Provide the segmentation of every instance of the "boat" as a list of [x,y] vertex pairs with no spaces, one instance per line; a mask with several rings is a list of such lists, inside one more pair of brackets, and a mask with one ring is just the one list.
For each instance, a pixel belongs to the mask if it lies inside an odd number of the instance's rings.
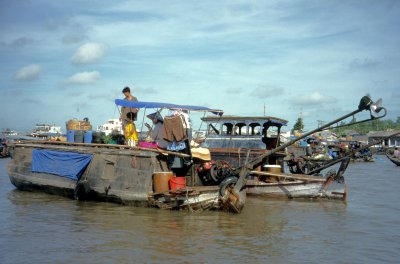
[[[252,159],[280,146],[285,140],[281,134],[281,128],[287,125],[287,121],[280,118],[268,116],[257,117],[257,116],[246,117],[236,116],[225,116],[221,117],[206,117],[201,120],[207,124],[207,133],[203,146],[209,148],[213,160],[217,160],[210,168],[208,173],[204,170],[200,175],[204,182],[210,182],[213,184],[223,180],[225,174],[222,170],[229,168],[234,171],[238,171],[237,168],[244,165],[248,159]],[[284,159],[287,157],[286,151],[283,150],[270,155],[265,159],[255,169],[250,171],[250,174],[246,184],[247,194],[268,197],[307,198],[322,198],[345,199],[346,195],[346,186],[342,177],[337,177],[337,174],[331,172],[329,177],[303,175],[301,174],[289,174],[285,173]]]
[[5,130],[0,132],[1,135],[8,136],[15,136],[19,134],[15,131],[8,128]]
[[[349,155],[332,160],[325,161],[307,171],[301,170],[296,173],[291,169],[292,173],[285,173],[284,160],[286,156],[285,149],[300,140],[325,129],[361,111],[369,110],[374,117],[370,119],[381,118],[386,115],[386,109],[382,107],[376,110],[376,106],[369,97],[365,96],[360,101],[358,109],[353,112],[292,140],[286,143],[280,144],[280,129],[287,123],[285,120],[272,117],[248,117],[218,118],[214,117],[202,119],[208,124],[208,137],[205,142],[210,149],[213,159],[221,159],[223,162],[216,162],[210,166],[208,172],[203,171],[203,180],[212,184],[224,178],[224,171],[237,171],[246,166],[250,172],[245,185],[248,195],[253,195],[269,197],[300,198],[324,198],[345,200],[347,195],[347,188],[344,178],[344,173],[350,161]],[[336,164],[341,164],[337,170],[330,169]],[[384,111],[383,115],[376,115],[375,111]],[[321,174],[323,170],[328,170],[323,177]],[[254,161],[246,161],[257,155]],[[268,131],[271,127],[274,132],[269,134]],[[253,129],[253,127],[261,127],[261,129]]]
[[388,152],[386,152],[386,155],[389,160],[395,164],[395,165],[400,166],[400,158],[397,158],[392,155]]
[[62,135],[61,126],[58,126],[46,124],[36,124],[35,127],[32,132],[29,136],[35,137],[36,138],[47,139],[51,137],[58,137]]
[[97,132],[104,132],[105,136],[107,136],[113,133],[116,133],[123,134],[122,127],[122,122],[118,119],[108,119],[107,122],[102,125],[98,125],[97,128]]
[[[195,168],[196,164],[205,162],[200,158],[196,158],[194,149],[189,149],[187,153],[168,151],[156,148],[133,147],[113,144],[95,144],[68,142],[29,141],[13,143],[12,157],[8,166],[8,172],[11,183],[21,190],[37,190],[53,194],[61,195],[80,200],[91,200],[115,202],[129,205],[153,207],[162,209],[183,210],[225,210],[239,213],[244,206],[246,195],[244,190],[234,188],[234,184],[204,186],[198,178]],[[116,105],[133,108],[161,108],[211,112],[217,115],[222,115],[223,111],[199,106],[185,106],[173,104],[146,102],[136,102],[116,99]],[[82,128],[82,122],[68,122],[67,129],[77,129],[72,126],[78,124]],[[172,188],[172,180],[178,182]]]
[[0,136],[0,158],[4,158],[9,157],[9,149],[8,145],[7,140],[6,138],[1,138]]

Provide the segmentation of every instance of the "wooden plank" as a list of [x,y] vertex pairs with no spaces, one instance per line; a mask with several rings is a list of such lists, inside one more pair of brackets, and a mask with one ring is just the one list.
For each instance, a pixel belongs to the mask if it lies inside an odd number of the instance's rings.
[[267,172],[251,171],[250,174],[253,175],[259,175],[276,177],[281,178],[293,179],[312,182],[326,182],[326,179],[322,177],[318,176],[312,176],[297,174],[290,174],[277,173]]
[[[83,147],[100,148],[98,147],[109,149],[113,149],[134,150],[147,151],[161,154],[172,155],[180,157],[185,157],[189,158],[190,155],[182,153],[174,152],[165,150],[148,148],[134,147],[130,147],[125,145],[109,144],[99,144],[77,143],[71,143],[52,141],[26,141],[22,143],[16,143],[13,145],[22,147],[24,146],[29,147],[42,148],[63,149],[63,147]],[[54,144],[56,146],[50,146]]]

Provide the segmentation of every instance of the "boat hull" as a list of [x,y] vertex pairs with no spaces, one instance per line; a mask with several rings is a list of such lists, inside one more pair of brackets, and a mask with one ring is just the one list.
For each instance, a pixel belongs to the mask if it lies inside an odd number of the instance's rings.
[[[120,146],[113,149],[107,148],[97,148],[90,146],[80,145],[66,146],[54,146],[36,143],[32,145],[26,144],[15,144],[13,154],[8,166],[8,172],[11,183],[20,190],[37,191],[64,196],[81,200],[89,200],[113,202],[136,206],[154,207],[179,210],[183,209],[194,210],[222,209],[220,199],[218,186],[194,186],[172,191],[168,190],[162,193],[153,193],[153,173],[167,171],[167,165],[165,155],[149,151],[134,149],[125,149]],[[51,149],[59,151],[65,151],[92,155],[92,159],[79,180],[73,180],[53,174],[32,172],[32,152],[36,149]]]
[[319,181],[317,182],[307,182],[299,180],[289,181],[285,181],[270,183],[260,181],[256,180],[249,180],[246,185],[248,195],[269,197],[293,199],[297,198],[314,199],[323,199],[321,198],[334,199],[345,200],[347,195],[347,187],[345,183],[340,183],[336,181],[327,179],[326,182]]
[[394,163],[395,165],[400,166],[400,159],[398,159],[394,158],[387,154],[386,155],[390,161]]

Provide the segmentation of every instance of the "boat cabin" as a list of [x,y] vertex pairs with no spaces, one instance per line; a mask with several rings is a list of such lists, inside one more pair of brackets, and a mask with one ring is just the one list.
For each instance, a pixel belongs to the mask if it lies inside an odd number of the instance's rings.
[[209,116],[201,119],[207,124],[206,140],[205,138],[204,146],[210,148],[240,148],[263,149],[274,149],[280,144],[281,127],[287,125],[287,121],[283,119],[268,116],[258,117],[225,116],[219,117]]
[[[245,164],[247,157],[252,159],[264,153],[268,150],[272,150],[281,144],[281,127],[287,125],[287,120],[269,116],[255,117],[227,116],[209,116],[201,119],[207,124],[206,138],[202,146],[209,149],[213,160],[221,160],[226,161],[234,167],[239,167]],[[280,152],[266,158],[264,163],[269,164],[283,164],[284,153]]]

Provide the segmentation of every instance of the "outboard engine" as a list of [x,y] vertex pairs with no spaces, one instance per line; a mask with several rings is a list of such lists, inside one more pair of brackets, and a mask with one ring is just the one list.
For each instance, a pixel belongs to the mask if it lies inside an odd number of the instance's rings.
[[237,176],[238,174],[235,169],[230,166],[228,162],[222,161],[211,161],[198,165],[197,170],[199,177],[204,185],[217,185],[223,181],[226,177],[233,176]]

